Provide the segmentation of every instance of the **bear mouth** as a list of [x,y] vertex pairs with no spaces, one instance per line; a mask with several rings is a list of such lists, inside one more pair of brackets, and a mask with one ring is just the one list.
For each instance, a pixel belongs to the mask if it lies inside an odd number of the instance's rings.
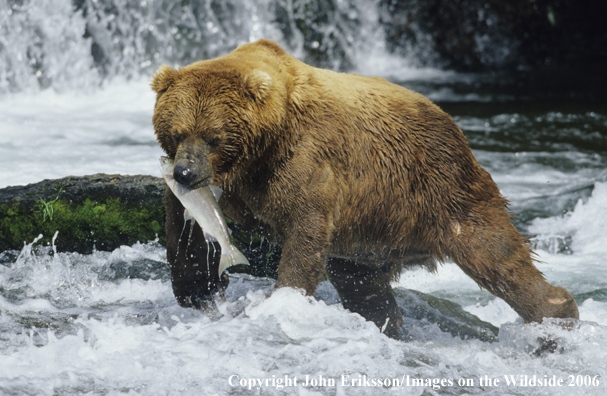
[[211,176],[197,181],[196,181],[190,184],[188,187],[191,190],[195,190],[201,188],[206,187],[211,184],[212,180]]

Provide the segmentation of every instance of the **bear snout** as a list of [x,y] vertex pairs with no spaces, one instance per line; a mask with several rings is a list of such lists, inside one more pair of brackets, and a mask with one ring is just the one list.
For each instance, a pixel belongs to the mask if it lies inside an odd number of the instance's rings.
[[195,178],[195,174],[193,169],[187,165],[181,164],[177,164],[174,168],[174,172],[173,176],[176,181],[181,184],[187,187],[193,182]]
[[200,188],[209,185],[213,180],[214,175],[210,161],[209,152],[209,148],[207,144],[196,139],[187,139],[179,145],[175,158],[175,164],[173,176],[176,181],[187,188],[194,189]]
[[179,163],[175,165],[173,176],[176,181],[185,187],[192,189],[196,189],[208,186],[212,181],[212,175],[210,172],[206,172],[204,168],[192,163],[188,164]]

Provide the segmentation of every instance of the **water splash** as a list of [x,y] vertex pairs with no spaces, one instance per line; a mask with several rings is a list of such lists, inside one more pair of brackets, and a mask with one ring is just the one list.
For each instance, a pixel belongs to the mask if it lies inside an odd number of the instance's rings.
[[596,182],[592,194],[586,201],[579,199],[573,210],[561,216],[539,219],[535,219],[529,228],[530,233],[538,234],[534,240],[538,247],[546,250],[550,253],[555,254],[571,248],[574,252],[583,252],[589,255],[602,255],[607,241],[607,226],[605,220],[607,220],[607,182]]
[[21,2],[0,0],[0,93],[53,87],[85,87],[98,81],[98,73],[91,55],[91,39],[86,36],[86,22],[82,17],[81,13],[75,12],[70,3],[62,0],[28,0]]
[[[264,38],[276,41],[296,57],[317,66],[339,70],[348,70],[361,66],[364,70],[381,72],[387,62],[376,63],[368,62],[378,54],[386,54],[384,35],[378,15],[378,1],[352,0],[264,0],[257,1],[215,0],[174,2],[170,0],[74,0],[72,4],[62,1],[23,0],[19,2],[0,0],[0,93],[42,89],[50,87],[59,90],[97,86],[116,76],[130,77],[151,74],[160,64],[183,65],[199,60],[221,56],[242,44]],[[394,57],[389,70],[394,71],[395,63],[400,68],[409,64],[401,57]]]

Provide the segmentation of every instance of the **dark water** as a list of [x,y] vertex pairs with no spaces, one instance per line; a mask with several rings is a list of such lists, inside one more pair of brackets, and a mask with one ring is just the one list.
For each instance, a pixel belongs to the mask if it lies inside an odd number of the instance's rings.
[[588,198],[596,181],[605,181],[607,164],[607,80],[598,67],[584,70],[531,70],[516,72],[499,72],[483,74],[460,74],[431,81],[409,81],[401,84],[431,98],[443,109],[452,115],[465,134],[471,147],[477,154],[481,163],[499,180],[508,173],[526,168],[525,176],[529,176],[529,172],[558,172],[568,183],[555,179],[550,187],[550,180],[535,193],[524,196],[510,195],[508,185],[502,185],[505,193],[513,203],[512,208],[516,214],[515,223],[523,232],[533,218],[555,216],[571,210],[579,198]]

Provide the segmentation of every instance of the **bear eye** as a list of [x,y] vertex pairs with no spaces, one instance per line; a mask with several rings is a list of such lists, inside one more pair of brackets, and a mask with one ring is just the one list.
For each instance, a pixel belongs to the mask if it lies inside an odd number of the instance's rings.
[[174,143],[178,146],[183,140],[183,136],[177,132],[176,132],[172,135]]
[[207,143],[211,148],[216,148],[221,143],[221,139],[218,137],[212,137],[214,138],[210,138]]

